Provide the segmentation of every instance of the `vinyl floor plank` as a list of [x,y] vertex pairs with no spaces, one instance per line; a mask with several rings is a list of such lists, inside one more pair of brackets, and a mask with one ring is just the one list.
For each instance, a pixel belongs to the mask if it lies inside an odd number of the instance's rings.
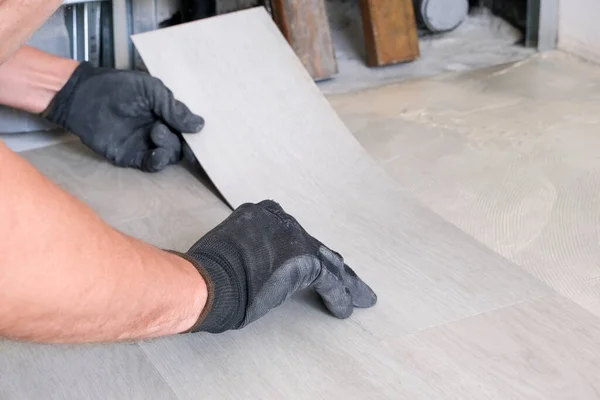
[[4,340],[0,342],[0,399],[6,400],[47,399],[51,400],[112,399],[145,400],[149,399],[176,400],[177,398],[137,344],[86,345],[76,346],[31,344]]
[[151,174],[128,168],[117,168],[91,151],[78,141],[73,141],[41,149],[20,153],[41,172],[54,182],[90,206],[107,222],[114,225],[147,217],[160,218],[161,213],[171,210],[202,207],[221,203],[220,199],[205,186],[201,182],[198,177],[181,165],[171,166],[160,172]]
[[[302,292],[245,329],[220,335],[201,334],[177,335],[133,345],[87,346],[39,346],[3,341],[0,348],[0,398],[53,398],[236,399],[304,399],[344,397],[350,399],[461,399],[506,398],[593,399],[598,392],[593,377],[598,376],[598,319],[553,294],[547,287],[426,208],[393,183],[353,139],[316,88],[268,17],[254,10],[149,33],[148,37],[151,70],[167,65],[160,75],[181,99],[206,118],[206,128],[190,144],[225,197],[233,204],[270,197],[277,199],[317,236],[346,255],[347,260],[379,292],[379,304],[371,310],[356,310],[351,318],[342,322],[329,315],[313,292]],[[151,175],[115,168],[62,145],[24,155],[52,179],[92,204],[118,228],[157,245],[183,249],[229,212],[212,193],[183,170],[169,169],[163,174]]]
[[210,399],[328,399],[340,397],[351,399],[399,399],[398,394],[410,395],[399,382],[404,379],[418,386],[419,379],[388,356],[369,333],[350,321],[340,322],[324,312],[318,301],[305,293],[240,331],[228,332],[220,335],[202,334],[185,335],[179,338],[166,338],[143,343],[143,348],[179,398],[183,400],[201,398]]
[[405,367],[416,373],[437,396],[442,399],[553,400],[571,399],[588,400],[600,399],[600,335],[600,319],[569,300],[558,295],[551,296],[479,315],[385,343],[392,357],[401,360]]
[[158,215],[146,217],[114,224],[117,229],[158,247],[185,252],[202,236],[221,222],[230,214],[231,210],[224,203],[216,203],[195,208],[176,210],[167,209]]
[[379,294],[379,305],[372,310],[356,312],[353,318],[378,338],[410,332],[544,295],[549,290],[531,277],[423,207],[400,189],[367,154],[353,138],[319,91],[268,15],[262,9],[253,9],[135,36],[134,41],[151,73],[159,77],[193,110],[204,117],[207,122],[201,135],[186,135],[188,142],[210,177],[227,200],[233,205],[270,198],[277,200],[311,232],[325,243],[343,254],[347,260]]

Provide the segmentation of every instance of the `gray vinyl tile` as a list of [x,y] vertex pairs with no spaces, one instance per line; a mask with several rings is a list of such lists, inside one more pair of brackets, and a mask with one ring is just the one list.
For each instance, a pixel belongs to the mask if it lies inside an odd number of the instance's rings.
[[46,148],[22,153],[22,155],[40,171],[60,186],[86,203],[108,222],[114,225],[146,217],[159,219],[161,214],[168,210],[176,210],[190,208],[199,208],[220,203],[219,198],[203,185],[197,176],[181,165],[171,166],[158,173],[150,174],[127,168],[117,168],[98,156],[78,141],[73,141]]
[[[569,300],[558,295],[552,295],[547,297],[451,323],[401,338],[387,341],[385,345],[394,359],[400,360],[405,367],[414,373],[441,399],[477,400],[481,399],[500,400],[565,400],[569,399],[588,400],[600,399],[600,351],[600,319]],[[413,399],[421,398],[416,392]]]
[[553,400],[570,399],[595,400],[600,398],[600,385],[596,378],[600,373],[600,319],[563,297],[552,295],[481,314],[428,329],[379,341],[368,332],[350,321],[337,321],[321,311],[314,299],[305,293],[241,331],[221,335],[197,334],[153,340],[141,345],[180,399],[196,399],[200,392],[205,399],[305,399],[341,397],[351,399],[477,399]]
[[103,400],[111,399],[144,400],[152,399],[169,400],[177,399],[172,391],[137,344],[107,344],[72,346],[58,345],[43,345],[15,342],[4,340],[0,342],[0,400],[27,400],[31,399],[70,400],[92,399]]
[[231,210],[224,203],[215,203],[195,208],[175,210],[168,210],[157,215],[125,221],[114,225],[118,230],[143,240],[157,247],[185,252],[202,236],[221,222],[230,214]]
[[328,399],[340,397],[351,399],[398,399],[399,394],[409,394],[400,383],[404,379],[418,386],[420,378],[405,370],[386,354],[384,349],[372,335],[351,321],[339,321],[326,314],[319,303],[305,294],[274,310],[262,319],[240,331],[217,335],[205,334],[192,334],[179,338],[166,338],[143,343],[142,347],[180,399]]
[[260,9],[253,9],[167,29],[134,36],[134,41],[149,70],[165,82],[180,99],[207,121],[201,135],[187,135],[186,139],[211,178],[226,199],[235,206],[247,201],[259,201],[269,197],[278,201],[315,236],[344,255],[347,261],[379,293],[379,303],[374,309],[358,313],[352,318],[377,338],[399,335],[545,295],[550,290],[527,274],[422,206],[396,185],[356,142],[316,87],[269,17]]
[[[153,32],[134,38],[148,68],[167,83],[177,96],[208,121],[204,130],[188,142],[225,198],[233,205],[270,198],[280,201],[313,234],[346,256],[346,260],[379,294],[379,303],[371,310],[356,310],[350,319],[341,321],[330,316],[314,293],[304,291],[243,330],[219,335],[203,334],[177,335],[132,345],[42,346],[0,341],[0,398],[255,399],[519,399],[599,399],[600,319],[565,298],[443,217],[439,209],[430,210],[410,186],[397,185],[354,139],[318,91],[264,10],[255,9]],[[179,166],[154,175],[111,167],[76,144],[64,144],[23,154],[55,182],[90,204],[115,227],[158,246],[183,250],[227,215],[229,210],[194,174]],[[437,109],[445,123],[427,130],[431,141],[414,148],[425,155],[430,147],[437,151],[436,134],[443,132],[442,142],[459,149],[462,142],[448,123],[467,113],[475,127],[482,123],[466,103],[444,114],[444,102],[456,97],[457,93],[435,97]],[[491,113],[512,108],[532,92],[493,94],[483,90],[468,101],[487,102]],[[414,86],[411,96],[417,106],[451,83],[433,79],[421,94]],[[429,116],[418,109],[411,113],[413,126]],[[395,158],[386,148],[379,147],[380,155]],[[491,85],[504,78],[494,75],[487,84]],[[356,116],[353,124],[372,124]],[[384,102],[388,108],[376,112],[391,112],[393,103]],[[390,91],[382,99],[395,97]]]

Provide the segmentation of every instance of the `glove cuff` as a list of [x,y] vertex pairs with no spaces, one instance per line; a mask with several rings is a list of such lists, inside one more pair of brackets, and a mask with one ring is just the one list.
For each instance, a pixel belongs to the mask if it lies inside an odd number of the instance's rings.
[[240,278],[228,261],[216,255],[194,252],[193,257],[188,254],[170,251],[190,262],[198,271],[206,283],[208,295],[206,304],[196,323],[188,330],[181,333],[186,333],[203,331],[213,333],[220,333],[232,329],[237,329],[242,326],[245,313],[247,296],[244,283],[240,281]]
[[42,112],[41,116],[53,123],[61,127],[66,128],[65,124],[68,116],[68,112],[71,108],[71,104],[74,98],[73,93],[80,82],[86,78],[93,71],[95,67],[88,62],[81,62],[74,71],[63,87],[54,97],[45,111]]

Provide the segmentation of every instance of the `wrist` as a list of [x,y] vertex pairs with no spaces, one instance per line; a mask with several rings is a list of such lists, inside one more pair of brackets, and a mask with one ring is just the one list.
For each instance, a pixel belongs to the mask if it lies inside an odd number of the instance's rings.
[[191,263],[202,277],[206,284],[208,295],[205,307],[195,324],[183,333],[201,331],[213,333],[220,333],[228,330],[241,328],[244,320],[247,298],[247,287],[244,274],[227,260],[219,256],[206,254],[195,250],[192,255],[173,252]]
[[79,64],[78,61],[54,56],[31,47],[25,46],[12,57],[0,66],[0,103],[12,107],[39,114],[46,110],[54,97],[65,85]]
[[185,258],[179,257],[171,252],[167,252],[171,260],[174,264],[188,275],[188,281],[192,289],[185,292],[189,293],[188,299],[185,300],[188,305],[187,310],[183,310],[177,323],[172,332],[189,332],[199,320],[204,318],[203,316],[207,314],[211,307],[209,293],[210,295],[209,282],[201,275],[199,275],[195,265]]

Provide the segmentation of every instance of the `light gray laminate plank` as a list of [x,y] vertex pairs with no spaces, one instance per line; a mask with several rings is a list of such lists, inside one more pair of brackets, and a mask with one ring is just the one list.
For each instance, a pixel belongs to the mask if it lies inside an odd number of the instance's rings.
[[214,203],[195,208],[174,210],[168,208],[157,215],[122,222],[114,225],[117,229],[145,241],[160,248],[185,252],[202,236],[217,225],[229,215],[231,211],[224,203]]
[[[234,205],[269,198],[276,199],[316,236],[345,255],[347,260],[379,294],[379,304],[372,310],[357,310],[349,321],[339,321],[327,315],[311,293],[303,293],[244,330],[215,337],[201,334],[181,339],[167,338],[142,345],[180,398],[194,398],[203,394],[208,398],[304,398],[344,396],[350,398],[401,398],[412,392],[427,398],[428,389],[381,348],[380,341],[545,295],[550,291],[536,280],[423,207],[396,186],[367,155],[332,110],[264,10],[256,8],[133,37],[151,73],[159,77],[192,109],[208,121],[201,135],[186,137],[199,160],[227,200]],[[406,385],[397,384],[398,377],[407,381]]]
[[482,400],[565,400],[569,399],[588,400],[600,400],[600,319],[569,300],[558,295],[552,295],[547,297],[451,323],[386,343],[392,357],[402,361],[405,367],[419,376],[421,382],[441,399]]
[[53,400],[110,399],[146,400],[150,399],[163,400],[176,400],[175,396],[140,348],[134,344],[68,346],[64,345],[42,345],[0,340],[0,399],[6,400],[45,399]]
[[320,303],[309,293],[304,293],[284,306],[277,308],[258,321],[241,330],[217,335],[202,333],[160,339],[143,343],[142,346],[180,400],[207,399],[215,400],[238,399],[330,399],[334,398],[355,399],[399,399],[412,393],[399,383],[407,381],[410,387],[423,388],[419,378],[387,355],[386,351],[369,333],[350,321],[340,322],[324,312]]
[[379,337],[399,334],[457,319],[544,294],[547,290],[528,275],[427,210],[399,189],[383,172],[352,137],[321,94],[266,12],[261,9],[253,9],[135,36],[134,41],[151,72],[165,81],[178,97],[207,120],[201,135],[186,137],[195,153],[219,189],[232,205],[269,198],[275,198],[316,236],[335,249],[339,250],[380,295],[379,305],[370,311],[358,311],[353,318]]
[[21,154],[44,174],[67,191],[84,201],[109,223],[115,225],[128,221],[148,217],[153,217],[161,221],[161,215],[170,210],[197,208],[220,203],[219,198],[203,185],[198,178],[181,165],[171,166],[158,173],[149,174],[134,169],[116,167],[94,153],[78,141],[73,141],[44,149],[25,152]]

